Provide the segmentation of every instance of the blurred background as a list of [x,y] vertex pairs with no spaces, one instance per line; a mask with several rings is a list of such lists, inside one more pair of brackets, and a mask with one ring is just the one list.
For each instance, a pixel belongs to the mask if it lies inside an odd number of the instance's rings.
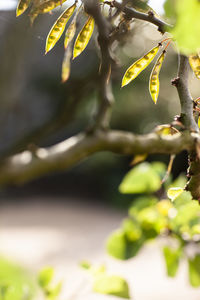
[[[135,299],[146,300],[174,299],[178,298],[199,300],[200,292],[189,287],[183,265],[176,280],[165,277],[165,271],[158,245],[151,245],[136,258],[130,262],[122,263],[108,258],[104,252],[104,243],[111,230],[115,229],[126,214],[127,208],[131,201],[131,197],[125,197],[119,194],[118,187],[123,177],[130,168],[131,157],[122,157],[108,153],[98,153],[72,169],[58,174],[51,174],[21,186],[8,186],[0,189],[0,249],[1,253],[27,266],[33,270],[37,270],[45,264],[53,265],[73,281],[78,271],[76,265],[82,258],[97,261],[106,261],[110,268],[124,274],[130,281]],[[65,84],[61,84],[61,68],[64,51],[62,38],[51,53],[44,55],[46,37],[52,25],[61,11],[57,10],[50,15],[40,16],[31,28],[27,14],[15,19],[16,0],[0,0],[0,57],[1,61],[0,80],[0,160],[9,154],[23,150],[26,145],[50,146],[87,128],[97,106],[97,95],[95,91],[99,62],[95,38],[91,41],[85,52],[72,63],[72,70],[70,78]],[[161,87],[158,104],[154,105],[148,90],[148,81],[152,66],[148,67],[134,82],[120,90],[121,78],[129,65],[154,46],[164,37],[155,28],[143,22],[135,21],[132,25],[131,35],[125,40],[121,40],[115,48],[115,53],[120,65],[113,72],[113,89],[116,101],[114,106],[111,127],[136,133],[146,133],[152,131],[156,125],[170,123],[181,110],[175,88],[171,86],[171,79],[177,75],[177,57],[172,45],[170,46],[160,75]],[[176,157],[172,172],[174,177],[187,170],[187,158],[184,152]],[[193,97],[197,99],[199,90],[197,79],[191,74],[190,84]],[[161,15],[163,1],[155,0],[149,3]],[[168,162],[169,157],[160,155],[147,157],[149,161],[156,160]],[[103,299],[108,297],[87,295],[87,299]],[[80,29],[83,24],[80,19]]]

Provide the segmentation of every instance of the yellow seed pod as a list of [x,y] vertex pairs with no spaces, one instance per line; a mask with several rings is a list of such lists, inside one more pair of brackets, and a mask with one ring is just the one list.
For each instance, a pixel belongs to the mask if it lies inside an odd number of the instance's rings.
[[31,1],[32,0],[19,0],[17,7],[16,14],[16,16],[18,16],[24,13],[29,6],[29,5]]
[[65,49],[65,53],[62,65],[62,82],[66,82],[68,80],[70,73],[70,62],[72,55],[72,50],[71,45],[70,47],[67,47],[66,51]]
[[81,54],[86,47],[89,42],[90,39],[92,35],[94,28],[94,19],[91,17],[89,17],[82,29],[78,35],[75,42],[73,53],[73,59],[77,57],[77,56]]
[[48,0],[46,1],[41,3],[37,5],[34,5],[32,9],[31,8],[30,17],[31,23],[33,23],[36,17],[40,14],[44,14],[49,12],[63,3],[68,0]]
[[189,56],[189,62],[192,69],[195,75],[199,80],[200,78],[200,56],[196,54],[197,55],[193,55]]
[[141,58],[132,64],[126,71],[123,77],[122,82],[122,87],[128,84],[138,76],[151,62],[155,57],[161,45],[162,44],[158,44],[157,46],[152,49],[146,54]]
[[159,93],[159,88],[160,84],[159,79],[159,74],[164,60],[166,51],[164,50],[160,56],[158,58],[154,66],[150,76],[149,85],[149,90],[152,98],[155,104],[157,103],[157,101]]
[[76,3],[74,3],[71,7],[67,8],[62,14],[56,21],[50,31],[47,38],[46,43],[46,53],[50,51],[55,45],[60,38],[65,28],[68,21],[72,15],[76,7]]

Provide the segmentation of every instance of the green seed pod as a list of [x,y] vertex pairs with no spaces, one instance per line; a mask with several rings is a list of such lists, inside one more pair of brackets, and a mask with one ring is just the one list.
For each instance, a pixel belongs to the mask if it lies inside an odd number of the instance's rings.
[[89,17],[82,29],[78,35],[76,40],[75,43],[73,53],[73,59],[77,57],[77,56],[81,54],[86,47],[89,42],[90,39],[92,35],[94,28],[94,19],[91,17]]
[[46,53],[50,51],[55,45],[62,35],[68,21],[74,12],[74,11],[76,7],[76,3],[74,3],[71,7],[67,8],[56,21],[50,31],[47,38],[46,43]]
[[158,58],[154,66],[150,76],[149,85],[149,90],[152,98],[155,104],[157,103],[157,101],[159,93],[159,88],[160,84],[159,79],[159,74],[164,60],[166,51],[164,50]]
[[122,87],[128,84],[133,80],[149,65],[156,55],[161,45],[162,44],[158,44],[157,46],[152,49],[146,54],[141,58],[132,64],[126,71],[123,77],[122,82]]
[[63,4],[63,3],[68,0],[48,0],[48,1],[40,3],[41,4],[35,5],[33,6],[31,10],[30,15],[31,24],[33,23],[36,17],[40,14],[44,14],[49,12],[55,8]]
[[24,13],[29,6],[31,2],[31,0],[19,0],[17,7],[16,14],[16,16],[19,16]]

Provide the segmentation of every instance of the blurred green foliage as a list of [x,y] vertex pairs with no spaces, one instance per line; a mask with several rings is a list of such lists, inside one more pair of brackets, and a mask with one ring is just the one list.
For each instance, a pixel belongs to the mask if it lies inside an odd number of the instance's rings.
[[[178,270],[180,260],[184,258],[188,260],[189,265],[188,272],[191,285],[195,287],[200,286],[200,257],[198,253],[200,250],[200,207],[197,201],[193,200],[189,192],[184,191],[184,187],[187,179],[183,176],[179,176],[174,182],[169,178],[165,184],[161,185],[161,181],[164,176],[166,169],[165,165],[161,163],[151,163],[144,162],[132,169],[124,178],[120,186],[121,193],[136,193],[140,195],[135,199],[129,209],[129,217],[126,218],[119,229],[112,233],[107,242],[107,249],[108,253],[116,258],[124,260],[131,258],[137,255],[140,249],[149,241],[159,237],[166,239],[167,245],[163,248],[163,252],[168,276],[174,277]],[[167,199],[167,190],[173,191],[173,202]],[[190,245],[194,251],[190,255],[187,250]]]
[[1,258],[0,259],[0,300],[31,300],[35,294],[36,289],[36,285],[31,275],[25,270],[21,267],[5,259]]
[[128,284],[124,278],[115,274],[111,274],[107,272],[105,265],[102,265],[98,266],[92,265],[88,262],[85,261],[80,264],[82,268],[86,269],[85,270],[89,271],[92,276],[93,280],[93,291],[97,293],[114,296],[127,299],[130,299],[129,287]]

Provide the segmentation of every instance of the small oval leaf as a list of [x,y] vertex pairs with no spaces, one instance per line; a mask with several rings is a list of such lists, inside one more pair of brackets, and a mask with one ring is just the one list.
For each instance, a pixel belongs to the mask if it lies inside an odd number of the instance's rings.
[[93,32],[94,28],[94,19],[91,17],[89,17],[82,29],[78,35],[76,40],[75,42],[73,54],[73,59],[77,57],[77,56],[81,54],[88,44]]
[[122,87],[128,84],[138,76],[151,62],[155,57],[161,45],[162,44],[158,44],[157,46],[152,49],[146,54],[141,58],[132,64],[126,71],[123,77],[122,82]]
[[76,7],[76,3],[74,3],[71,7],[67,8],[56,21],[50,31],[47,38],[46,43],[46,53],[50,51],[55,45],[62,35],[68,21],[74,12],[74,11]]
[[160,84],[159,79],[159,74],[164,60],[166,51],[164,50],[160,56],[158,58],[154,66],[150,76],[149,85],[149,89],[151,97],[155,104],[157,103],[157,101],[159,93],[159,88]]
[[183,193],[184,189],[179,187],[172,187],[174,188],[170,188],[167,192],[167,195],[170,200],[173,201],[179,196]]

